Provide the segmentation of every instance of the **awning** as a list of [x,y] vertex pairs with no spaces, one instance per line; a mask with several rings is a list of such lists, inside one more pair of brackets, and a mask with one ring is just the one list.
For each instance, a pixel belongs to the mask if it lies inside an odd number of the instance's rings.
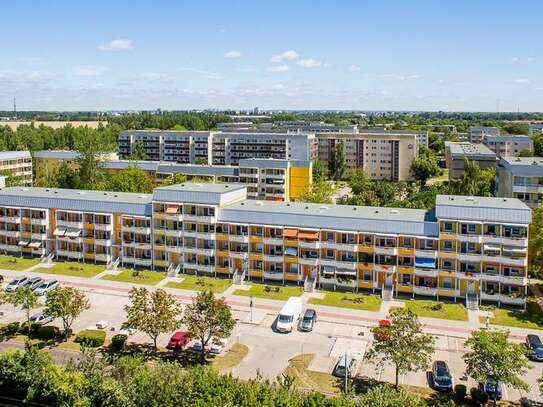
[[520,253],[525,253],[527,249],[525,248],[505,248],[503,249],[505,252]]
[[40,242],[31,242],[29,245],[29,247],[36,248],[40,248],[42,243]]
[[28,245],[29,243],[29,241],[24,241],[22,240],[18,242],[18,246],[23,246],[23,247]]
[[286,227],[283,231],[283,237],[288,238],[296,238],[298,235],[298,230],[294,229],[286,229]]
[[336,269],[336,274],[339,275],[339,274],[343,275],[356,276],[357,272],[356,270],[342,269]]
[[436,263],[435,259],[429,258],[422,258],[418,257],[420,258],[415,258],[415,267],[428,268],[434,268],[436,267]]
[[74,238],[80,236],[82,231],[79,229],[67,229],[64,236]]
[[292,256],[297,256],[298,253],[296,248],[290,247],[285,247],[284,251],[285,255]]
[[66,234],[66,229],[61,228],[57,228],[54,232],[54,236],[64,236],[65,232]]
[[179,206],[175,205],[168,205],[165,212],[168,214],[174,214],[178,213],[179,209]]
[[299,239],[312,240],[319,240],[319,232],[315,231],[300,231],[298,235]]

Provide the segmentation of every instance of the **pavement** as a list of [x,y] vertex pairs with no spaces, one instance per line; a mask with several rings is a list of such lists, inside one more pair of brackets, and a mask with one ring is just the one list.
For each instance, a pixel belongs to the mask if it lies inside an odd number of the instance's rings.
[[[284,302],[253,297],[253,306],[251,310],[249,297],[237,296],[232,293],[247,286],[232,286],[219,296],[224,297],[232,309],[237,323],[228,341],[227,348],[237,341],[249,346],[249,353],[238,365],[230,370],[234,376],[244,379],[253,378],[258,373],[272,380],[284,372],[291,358],[300,354],[315,353],[310,369],[330,373],[338,358],[346,351],[352,354],[362,354],[371,347],[372,337],[369,329],[387,315],[390,307],[403,305],[402,301],[385,301],[378,312],[374,312],[332,307],[312,304],[318,315],[318,321],[311,333],[295,331],[288,334],[278,333],[272,330],[275,319]],[[134,284],[70,276],[50,275],[40,273],[0,270],[6,280],[24,274],[58,279],[64,285],[77,287],[86,293],[92,306],[74,322],[73,330],[77,331],[95,326],[98,321],[104,320],[108,322],[107,333],[108,337],[117,333],[125,319],[124,307],[128,304],[128,292]],[[455,383],[459,383],[464,371],[462,356],[465,352],[464,342],[471,332],[480,328],[479,317],[485,315],[483,311],[469,312],[469,321],[457,321],[429,318],[420,318],[424,331],[436,336],[436,350],[432,360],[445,360],[449,365],[455,379]],[[375,366],[363,359],[357,368],[357,375],[393,382],[394,374],[392,367],[383,365]],[[525,377],[531,387],[529,397],[538,401],[543,401],[539,394],[537,380],[543,374],[543,364],[530,362],[531,369]],[[1,305],[0,323],[24,320],[24,312],[7,305]],[[416,372],[400,377],[402,383],[420,386],[428,386],[427,372]],[[196,293],[192,291],[162,287],[184,304],[188,303]],[[522,342],[528,332],[541,334],[541,331],[516,328],[510,328],[512,341]],[[53,350],[53,358],[61,362],[78,354],[73,352]],[[526,395],[521,392],[506,388],[506,399],[516,400]],[[132,342],[151,342],[145,334],[137,332],[128,339]],[[171,334],[163,334],[158,339],[159,346],[165,346]],[[305,304],[309,298],[323,295],[319,293],[303,293],[302,298]],[[0,351],[10,347],[21,347],[23,344],[0,343]],[[57,320],[52,323],[61,326]],[[470,385],[475,383],[461,382]]]

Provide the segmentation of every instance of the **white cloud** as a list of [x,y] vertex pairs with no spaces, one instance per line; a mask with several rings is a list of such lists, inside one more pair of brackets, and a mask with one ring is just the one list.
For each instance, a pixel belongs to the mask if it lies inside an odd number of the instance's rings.
[[353,72],[357,72],[361,70],[360,66],[352,64],[353,65],[348,66],[348,71]]
[[286,89],[284,88],[286,87],[282,84],[279,83],[274,85],[273,84],[272,89],[278,91]]
[[308,68],[317,68],[321,66],[322,65],[321,61],[309,58],[310,59],[302,59],[297,62],[297,64],[303,67]]
[[230,50],[224,54],[224,58],[229,59],[236,59],[241,57],[241,52],[237,50]]
[[183,67],[178,70],[181,71],[192,72],[201,75],[206,78],[209,79],[217,79],[222,77],[218,74],[218,73],[210,71],[189,67]]
[[96,49],[100,51],[124,51],[133,49],[134,47],[132,40],[121,39],[117,39],[110,42],[106,44],[102,44],[97,46]]
[[390,78],[402,81],[408,80],[419,79],[421,78],[421,76],[417,74],[408,75],[390,74],[382,74],[381,77],[386,78]]
[[520,79],[514,79],[514,82],[518,84],[526,84],[530,83],[530,80],[528,79],[522,78],[518,78]]
[[519,58],[517,57],[512,57],[511,61],[512,60],[514,62],[518,62],[519,60]]
[[107,69],[107,68],[100,66],[75,66],[73,69],[73,74],[76,76],[98,76],[104,74]]
[[287,50],[281,54],[277,55],[271,57],[270,62],[275,63],[280,63],[284,61],[288,61],[295,60],[299,58],[299,54],[294,50]]
[[289,69],[290,68],[286,65],[278,65],[280,66],[275,66],[269,67],[268,66],[267,71],[272,72],[287,72]]

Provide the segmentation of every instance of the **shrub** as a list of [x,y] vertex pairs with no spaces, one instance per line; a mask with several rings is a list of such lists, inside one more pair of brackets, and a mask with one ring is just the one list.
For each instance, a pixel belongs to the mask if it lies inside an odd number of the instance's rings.
[[26,335],[31,336],[36,334],[38,330],[41,325],[38,323],[30,323],[30,330],[27,322],[25,322],[20,325],[18,332],[24,335]]
[[111,348],[116,351],[119,351],[124,349],[126,341],[127,341],[127,335],[123,334],[115,334],[111,339]]
[[84,330],[78,333],[75,339],[75,342],[80,343],[85,346],[94,347],[98,347],[103,345],[105,341],[106,335],[105,331],[87,329],[89,330]]
[[454,392],[455,400],[458,401],[463,401],[465,398],[467,393],[467,389],[465,385],[461,384],[457,384],[454,388]]
[[479,405],[481,405],[485,404],[488,400],[488,396],[483,390],[474,387],[470,389],[470,395],[473,401]]
[[12,336],[16,335],[19,330],[20,326],[20,323],[18,322],[12,322],[8,324],[3,328],[3,334],[6,336]]
[[37,338],[43,340],[51,340],[57,338],[59,335],[59,330],[56,326],[40,326],[37,328],[36,335]]

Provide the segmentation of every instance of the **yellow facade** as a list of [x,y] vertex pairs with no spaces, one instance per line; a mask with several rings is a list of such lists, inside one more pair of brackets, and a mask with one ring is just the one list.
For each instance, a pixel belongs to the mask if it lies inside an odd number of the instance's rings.
[[289,197],[291,200],[295,200],[299,198],[304,190],[312,183],[312,170],[311,165],[307,167],[291,167],[289,172],[288,181],[288,185]]

